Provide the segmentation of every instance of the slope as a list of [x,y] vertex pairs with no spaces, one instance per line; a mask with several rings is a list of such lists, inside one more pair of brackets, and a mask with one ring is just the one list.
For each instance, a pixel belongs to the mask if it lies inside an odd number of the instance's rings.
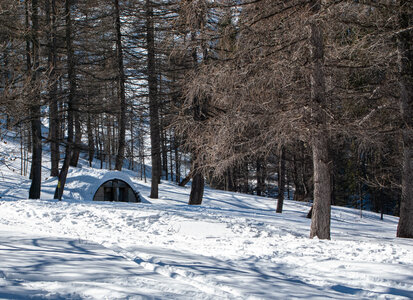
[[377,214],[366,212],[361,220],[356,210],[339,207],[332,207],[332,241],[308,240],[310,220],[304,218],[309,208],[306,203],[286,201],[284,214],[275,214],[276,200],[207,189],[204,204],[196,208],[186,205],[190,188],[178,187],[171,183],[163,183],[160,187],[160,200],[148,199],[150,185],[133,178],[133,173],[127,170],[123,174],[130,176],[147,203],[130,203],[92,202],[84,192],[107,171],[84,167],[71,170],[64,201],[58,202],[50,199],[55,183],[55,179],[45,178],[42,200],[26,200],[29,181],[11,170],[18,160],[6,159],[10,168],[0,168],[6,180],[0,184],[0,256],[0,298],[40,298],[109,299],[118,298],[141,299],[276,299],[280,298],[339,299],[413,299],[413,241],[394,238],[398,218],[387,216],[382,222]]

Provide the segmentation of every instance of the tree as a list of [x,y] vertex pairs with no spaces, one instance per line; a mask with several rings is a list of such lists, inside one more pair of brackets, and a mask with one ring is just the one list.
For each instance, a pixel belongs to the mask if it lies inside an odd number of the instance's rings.
[[74,54],[72,40],[72,35],[71,0],[65,0],[65,4],[66,36],[65,34],[66,45],[67,63],[68,67],[67,68],[69,84],[69,91],[67,105],[68,105],[67,112],[67,129],[68,133],[66,143],[65,157],[58,178],[58,183],[54,195],[54,199],[61,200],[63,194],[64,188],[66,181],[72,155],[73,145],[73,104],[75,100],[76,94],[76,80],[75,67]]
[[[22,138],[22,156],[29,157],[26,149],[33,148],[32,178],[33,188],[39,184],[39,122],[42,105],[49,106],[49,139],[52,159],[51,176],[56,175],[59,158],[59,142],[66,146],[66,155],[75,166],[81,150],[88,150],[90,166],[96,152],[101,168],[120,169],[125,158],[130,159],[129,168],[135,168],[134,158],[138,156],[142,177],[144,173],[146,124],[150,123],[151,149],[153,176],[151,197],[157,197],[162,168],[167,178],[174,173],[178,182],[185,160],[193,165],[184,183],[192,179],[190,204],[201,204],[205,181],[214,187],[234,191],[247,191],[271,197],[278,186],[277,212],[282,211],[284,184],[294,184],[294,200],[309,201],[314,198],[311,237],[328,238],[330,202],[358,207],[370,201],[374,210],[398,213],[398,201],[401,197],[398,236],[409,236],[411,225],[411,77],[411,1],[277,1],[271,0],[249,1],[226,0],[212,1],[118,1],[104,3],[98,0],[58,2],[54,0],[19,1],[3,0],[0,6],[0,111],[8,126],[15,126]],[[61,196],[69,164],[65,162],[60,175],[56,197]],[[82,134],[87,131],[87,149],[81,142]],[[127,117],[131,122],[126,131]],[[396,19],[395,8],[400,11]]]
[[119,1],[115,0],[114,3],[115,13],[116,41],[116,48],[117,70],[117,77],[118,84],[117,91],[118,101],[120,106],[119,121],[119,129],[118,148],[118,152],[116,158],[115,169],[120,171],[122,169],[124,157],[125,149],[125,142],[126,120],[126,107],[125,84],[125,78],[123,62],[123,49],[122,42],[121,25],[120,16]]
[[329,134],[327,126],[327,117],[325,111],[327,104],[325,93],[324,52],[324,47],[322,25],[316,20],[321,9],[321,1],[316,0],[310,2],[312,14],[310,24],[310,34],[311,72],[311,96],[310,103],[312,110],[312,117],[315,128],[312,133],[311,141],[313,156],[314,180],[314,197],[311,227],[310,238],[317,237],[321,239],[330,239],[330,220],[331,210],[330,206],[331,196],[331,191],[328,149],[328,138]]
[[160,144],[159,115],[159,103],[157,97],[157,84],[155,62],[155,46],[153,12],[152,0],[146,0],[145,10],[146,14],[146,32],[147,54],[147,76],[149,93],[150,127],[151,148],[152,170],[151,191],[150,198],[158,198],[158,186],[160,179],[161,167]]
[[285,188],[285,175],[286,177],[285,170],[285,151],[283,147],[281,147],[279,151],[278,161],[278,197],[276,213],[282,213],[284,200]]
[[403,148],[402,171],[402,193],[400,209],[400,218],[397,230],[397,236],[404,238],[413,238],[413,36],[412,31],[413,19],[412,2],[408,0],[401,0],[399,10],[399,20],[400,32],[398,36],[399,68],[400,100],[400,112],[402,120],[402,142]]
[[57,64],[57,45],[56,38],[57,32],[56,15],[57,13],[55,0],[45,0],[45,8],[47,29],[48,53],[48,77],[49,81],[48,86],[49,119],[49,134],[51,158],[51,172],[50,176],[56,177],[59,173],[59,162],[60,156],[58,134],[59,123],[57,91],[57,78],[56,74]]
[[40,199],[41,185],[42,151],[41,117],[41,104],[39,87],[37,86],[37,82],[39,70],[39,55],[40,47],[38,37],[39,28],[38,11],[38,4],[37,0],[31,0],[31,41],[32,47],[31,58],[32,58],[30,74],[30,87],[31,91],[30,108],[31,121],[32,139],[32,165],[31,172],[32,180],[29,192],[29,199]]

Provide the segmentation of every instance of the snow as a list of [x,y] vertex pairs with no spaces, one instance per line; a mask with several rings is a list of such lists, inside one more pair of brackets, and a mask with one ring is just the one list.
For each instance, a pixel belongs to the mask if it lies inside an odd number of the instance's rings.
[[0,146],[3,162],[0,167],[0,299],[226,299],[326,299],[413,299],[413,240],[395,238],[398,218],[387,215],[382,222],[379,215],[365,211],[361,219],[358,211],[341,207],[332,207],[332,241],[309,239],[310,220],[305,217],[309,208],[307,203],[286,201],[283,214],[275,214],[276,203],[274,199],[206,189],[203,206],[187,206],[190,189],[165,182],[160,185],[160,199],[149,199],[150,184],[138,180],[135,173],[128,171],[121,172],[146,201],[138,203],[93,202],[91,192],[101,181],[114,175],[113,172],[85,167],[70,170],[63,201],[52,200],[56,179],[47,178],[48,171],[45,167],[41,200],[26,200],[30,181],[16,172],[20,163],[13,151],[19,148],[9,142]]

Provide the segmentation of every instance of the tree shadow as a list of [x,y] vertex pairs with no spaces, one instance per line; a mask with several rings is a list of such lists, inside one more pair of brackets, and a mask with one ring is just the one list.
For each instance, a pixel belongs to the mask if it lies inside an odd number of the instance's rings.
[[[176,298],[178,291],[183,290],[170,288],[171,283],[165,283],[163,288],[164,277],[155,272],[147,270],[128,260],[109,249],[97,244],[82,240],[45,237],[35,238],[29,238],[24,234],[11,234],[0,231],[0,299],[71,299],[100,298],[96,295],[109,295],[109,298],[115,298],[136,297],[140,299],[155,299]],[[189,290],[194,289],[190,286],[185,288]]]
[[[270,264],[266,261],[260,262],[259,258],[254,257],[226,260],[189,252],[183,252],[150,247],[135,247],[127,252],[139,253],[140,256],[134,259],[135,263],[173,278],[177,278],[182,281],[186,281],[196,285],[208,286],[212,289],[225,291],[234,297],[243,299],[247,298],[280,299],[353,299],[358,296],[362,298],[373,291],[357,288],[341,284],[331,284],[335,278],[330,278],[323,284],[313,284],[302,277],[297,265],[284,263]],[[412,292],[408,290],[389,288],[385,290],[379,288],[380,292],[376,289],[372,294],[379,295],[387,295],[407,297],[412,297]],[[409,282],[410,278],[406,278],[403,282]],[[318,279],[323,280],[323,275]]]

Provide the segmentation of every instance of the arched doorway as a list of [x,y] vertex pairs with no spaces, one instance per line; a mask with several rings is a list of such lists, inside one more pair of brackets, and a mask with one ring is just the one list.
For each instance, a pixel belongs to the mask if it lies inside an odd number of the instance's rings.
[[139,195],[133,190],[129,184],[124,181],[120,179],[112,179],[103,183],[98,189],[93,197],[93,201],[109,201],[130,202],[140,202]]

